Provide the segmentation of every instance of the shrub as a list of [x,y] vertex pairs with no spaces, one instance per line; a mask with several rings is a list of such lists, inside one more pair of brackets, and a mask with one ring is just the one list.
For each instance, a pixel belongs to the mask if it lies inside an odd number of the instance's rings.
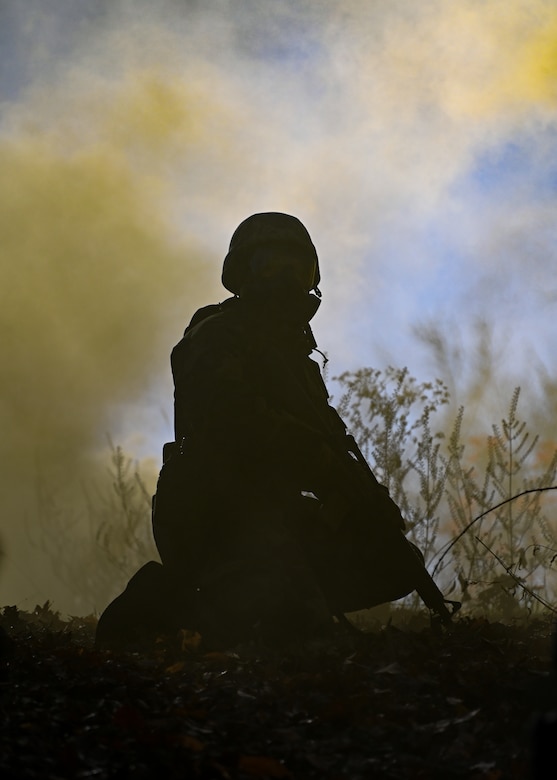
[[[511,615],[538,608],[540,604],[535,592],[545,593],[545,599],[553,596],[553,566],[557,553],[557,539],[542,507],[541,490],[552,489],[557,471],[557,449],[541,470],[536,471],[536,449],[540,441],[517,416],[520,388],[514,390],[506,418],[492,428],[479,455],[471,462],[463,435],[464,407],[459,409],[448,436],[432,427],[441,410],[449,401],[448,389],[441,380],[419,383],[404,369],[389,367],[384,371],[368,368],[337,377],[343,389],[338,408],[378,477],[387,487],[408,521],[409,538],[421,547],[430,569],[437,558],[436,571],[444,571],[441,579],[448,592],[458,592],[470,611]],[[525,493],[517,502],[508,500],[519,493]]]

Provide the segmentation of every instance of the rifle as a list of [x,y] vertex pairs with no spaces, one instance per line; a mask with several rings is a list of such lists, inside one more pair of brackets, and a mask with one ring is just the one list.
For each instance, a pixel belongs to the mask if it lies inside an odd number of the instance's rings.
[[[444,624],[450,623],[453,615],[461,608],[461,602],[446,600],[427,570],[422,557],[404,535],[404,522],[400,515],[400,522],[385,522],[380,529],[381,537],[394,552],[401,563],[411,574],[415,589],[426,606],[436,615],[438,620]],[[378,495],[388,496],[386,489],[379,483],[352,435],[345,434],[346,448],[343,453],[337,451],[341,480],[347,489],[359,499],[360,505],[376,508]],[[396,511],[396,504],[392,501],[393,515]],[[453,610],[448,609],[447,604],[451,606]]]
[[[280,377],[279,387],[284,409],[288,409],[293,417],[306,432],[310,431],[318,438],[322,438],[331,448],[336,455],[335,464],[339,472],[341,486],[344,485],[347,499],[358,497],[360,505],[369,506],[371,511],[377,510],[377,497],[382,494],[383,498],[388,498],[388,492],[377,480],[354,439],[346,430],[346,425],[336,410],[326,403],[318,405],[300,382],[289,361],[281,358],[281,352],[273,353],[273,366],[267,375],[273,378]],[[400,527],[386,521],[379,530],[382,540],[388,543],[401,562],[412,574],[415,589],[427,607],[434,612],[442,623],[450,623],[453,614],[462,606],[459,602],[446,600],[427,570],[420,555],[403,534],[404,523],[395,503],[391,502],[400,519]],[[313,383],[321,382],[325,399],[328,394],[316,363]],[[452,605],[452,612],[447,608],[446,604]],[[319,381],[315,376],[315,371],[319,376]]]

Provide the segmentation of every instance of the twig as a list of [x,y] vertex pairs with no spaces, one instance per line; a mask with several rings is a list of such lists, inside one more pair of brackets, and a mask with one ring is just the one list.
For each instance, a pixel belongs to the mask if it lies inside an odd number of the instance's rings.
[[557,486],[549,486],[551,487],[534,488],[526,490],[509,498],[486,510],[473,519],[448,545],[442,553],[433,570],[432,575],[433,577],[438,570],[444,558],[452,548],[472,526],[479,520],[491,512],[518,498],[531,493],[553,490],[557,490]]
[[549,610],[555,614],[557,614],[557,610],[550,605],[523,584],[521,580],[513,573],[511,567],[506,565],[502,559],[486,544],[477,536],[475,536],[476,540],[482,544],[495,558],[502,566],[510,577],[528,594]]

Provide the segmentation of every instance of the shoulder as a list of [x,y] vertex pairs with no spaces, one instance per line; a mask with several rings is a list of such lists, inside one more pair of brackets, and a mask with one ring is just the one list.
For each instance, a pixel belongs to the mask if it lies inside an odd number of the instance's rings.
[[246,337],[247,329],[237,298],[230,298],[221,303],[206,306],[196,311],[185,331],[182,339],[174,348],[172,353],[175,358],[179,353],[209,349],[213,351],[217,350],[221,351],[231,347],[235,343],[242,340]]
[[184,333],[183,340],[191,342],[215,338],[223,338],[244,332],[246,328],[245,319],[242,315],[242,309],[237,298],[230,298],[221,303],[210,305],[199,309],[194,315]]
[[237,317],[238,307],[238,299],[235,297],[231,297],[222,302],[205,306],[196,311],[185,330],[184,337],[194,331],[198,331],[204,323],[206,327],[209,322],[217,322],[226,321]]

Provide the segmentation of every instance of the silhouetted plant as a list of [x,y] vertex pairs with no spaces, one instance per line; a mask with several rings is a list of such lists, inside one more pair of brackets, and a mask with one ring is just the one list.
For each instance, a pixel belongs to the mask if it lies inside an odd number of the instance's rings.
[[533,459],[539,438],[531,435],[525,423],[516,416],[521,388],[514,389],[507,417],[495,425],[476,464],[469,462],[463,436],[464,406],[459,409],[449,436],[431,429],[431,416],[449,401],[448,389],[440,380],[420,384],[403,369],[389,368],[385,370],[363,369],[337,377],[344,389],[338,408],[378,477],[388,488],[409,522],[409,536],[423,549],[427,563],[434,555],[439,559],[442,533],[460,537],[444,562],[451,569],[448,590],[461,589],[462,599],[478,610],[512,614],[525,608],[535,610],[540,603],[535,596],[536,590],[549,590],[553,585],[548,578],[557,555],[557,540],[542,509],[541,492],[530,492],[517,502],[508,502],[493,514],[480,519],[473,533],[466,533],[477,517],[522,491],[544,489],[554,484],[557,471],[557,449],[541,473],[535,475]]
[[96,519],[94,524],[97,528],[96,541],[114,567],[127,577],[137,568],[138,562],[144,562],[157,556],[151,532],[151,497],[132,459],[125,455],[121,447],[111,444],[111,467],[108,473],[112,481],[111,491],[100,495],[98,503],[90,503],[90,511]]
[[75,512],[75,498],[69,506],[41,477],[40,469],[36,472],[37,521],[29,533],[30,541],[46,553],[56,576],[74,595],[76,608],[85,610],[101,609],[122,590],[131,575],[145,562],[158,556],[152,537],[150,516],[151,508],[151,497],[141,477],[136,463],[123,452],[122,448],[110,443],[110,464],[107,470],[108,484],[84,492],[81,512]]
[[368,368],[351,373],[347,372],[337,378],[344,390],[338,405],[339,412],[345,420],[380,482],[384,483],[406,519],[410,537],[421,547],[427,561],[434,550],[439,524],[438,507],[443,496],[446,476],[446,463],[440,451],[443,432],[431,430],[431,415],[448,402],[448,391],[442,380],[420,383],[410,375],[407,368],[399,369],[389,366],[384,371]]
[[[557,471],[557,449],[553,454],[544,470],[539,474],[533,474],[532,456],[539,441],[539,436],[532,437],[525,422],[518,419],[517,412],[520,390],[517,386],[513,392],[507,417],[492,427],[492,434],[486,437],[487,460],[481,482],[476,481],[474,467],[463,467],[464,446],[460,442],[461,409],[450,443],[450,456],[447,483],[447,499],[452,518],[459,533],[468,527],[473,518],[502,502],[506,503],[479,521],[473,533],[464,533],[453,551],[458,579],[465,598],[473,597],[478,604],[490,603],[492,607],[507,614],[516,613],[519,602],[530,610],[539,608],[533,595],[536,589],[549,589],[548,575],[552,562],[551,549],[557,547],[556,540],[541,505],[541,492],[528,492],[515,501],[506,501],[521,492],[545,488],[554,484]],[[548,543],[544,548],[538,544],[541,537]]]
[[[473,519],[493,505],[494,492],[490,487],[488,474],[485,470],[482,480],[478,483],[476,467],[465,462],[466,443],[462,440],[462,426],[464,414],[464,407],[460,407],[448,439],[447,454],[447,468],[445,492],[445,500],[448,511],[447,518],[458,534],[471,523]],[[472,534],[464,534],[453,552],[453,556],[456,567],[456,575],[464,600],[469,598],[468,588],[471,580],[476,576],[478,567],[482,568],[485,555],[479,549]]]

